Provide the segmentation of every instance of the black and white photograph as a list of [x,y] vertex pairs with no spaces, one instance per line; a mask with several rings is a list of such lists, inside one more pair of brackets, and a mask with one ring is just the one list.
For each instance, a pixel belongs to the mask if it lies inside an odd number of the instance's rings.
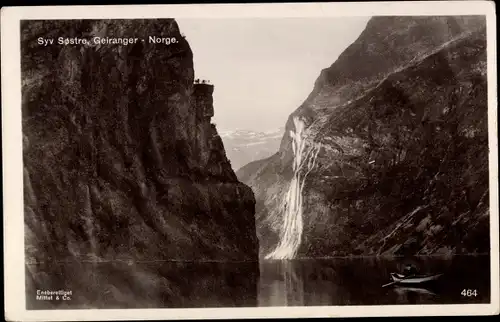
[[[2,11],[2,101],[5,234],[5,252],[19,256],[6,271],[6,295],[21,294],[12,301],[11,319],[20,316],[34,322],[52,312],[57,319],[80,319],[88,310],[113,309],[115,319],[127,318],[128,308],[140,317],[141,309],[159,309],[158,318],[169,318],[169,309],[191,309],[203,318],[203,309],[251,309],[249,316],[281,308],[277,316],[300,317],[308,313],[286,313],[289,308],[316,310],[315,314],[334,315],[336,308],[352,310],[339,316],[363,316],[355,308],[393,307],[397,315],[450,305],[483,314],[498,314],[498,193],[495,21],[494,4],[478,0],[472,13],[451,2],[437,2],[435,15],[429,3],[414,4],[415,11],[384,12],[373,9],[362,11],[353,3],[338,8],[352,8],[349,14],[326,14],[336,3],[312,16],[310,3],[301,17],[262,3],[261,9],[275,14],[233,16],[216,5],[199,6],[196,14],[182,13],[176,6],[149,7],[150,15],[140,13],[141,6],[122,6],[124,14],[108,8],[114,15],[98,16],[99,10],[84,9],[10,8]],[[5,25],[12,21],[17,32],[4,37]],[[255,6],[237,5],[241,11],[255,12]]]

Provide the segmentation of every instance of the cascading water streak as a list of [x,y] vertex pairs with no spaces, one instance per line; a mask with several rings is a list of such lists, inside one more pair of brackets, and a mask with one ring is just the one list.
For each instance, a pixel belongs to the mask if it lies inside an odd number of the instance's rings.
[[316,165],[316,160],[320,150],[320,145],[314,144],[307,144],[305,128],[305,123],[299,117],[294,117],[295,132],[290,131],[290,135],[292,139],[292,150],[294,154],[293,167],[293,176],[291,180],[289,188],[281,205],[280,209],[283,214],[283,225],[280,232],[280,240],[276,248],[264,258],[268,259],[291,259],[295,257],[298,251],[301,242],[303,230],[303,198],[302,194],[307,176],[313,169]]

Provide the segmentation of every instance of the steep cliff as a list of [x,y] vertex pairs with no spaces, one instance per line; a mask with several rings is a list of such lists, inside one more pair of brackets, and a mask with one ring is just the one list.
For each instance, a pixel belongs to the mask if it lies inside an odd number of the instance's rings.
[[471,17],[373,17],[360,36],[338,59],[332,66],[322,71],[310,96],[289,118],[279,152],[269,159],[252,163],[238,171],[238,177],[253,188],[257,201],[257,226],[262,256],[268,255],[281,244],[287,222],[284,215],[290,207],[283,203],[290,194],[289,187],[297,175],[293,165],[297,160],[297,120],[303,120],[307,129],[303,137],[309,151],[320,148],[316,159],[304,153],[302,163],[314,161],[314,169],[309,170],[300,187],[301,218],[299,224],[302,235],[296,257],[314,257],[361,254],[396,254],[475,253],[489,252],[488,167],[485,18]]
[[[27,261],[38,261],[75,259],[190,260],[256,260],[258,247],[254,215],[255,200],[251,189],[238,181],[226,157],[222,142],[210,120],[214,113],[211,85],[193,83],[194,74],[192,52],[173,18],[158,20],[101,20],[23,21],[21,26],[24,163],[26,253]],[[134,44],[119,44],[57,45],[58,37],[92,39],[96,37],[139,38]],[[148,36],[176,38],[170,45],[148,42]],[[55,39],[54,45],[42,46],[36,42],[39,37]]]

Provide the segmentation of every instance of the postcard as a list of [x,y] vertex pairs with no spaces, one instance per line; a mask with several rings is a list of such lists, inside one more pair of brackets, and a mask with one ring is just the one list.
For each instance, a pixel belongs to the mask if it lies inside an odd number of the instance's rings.
[[496,31],[495,3],[487,1],[320,3],[26,7],[2,7],[1,26],[5,304],[8,321],[207,319],[460,315],[490,315],[499,313],[499,259]]

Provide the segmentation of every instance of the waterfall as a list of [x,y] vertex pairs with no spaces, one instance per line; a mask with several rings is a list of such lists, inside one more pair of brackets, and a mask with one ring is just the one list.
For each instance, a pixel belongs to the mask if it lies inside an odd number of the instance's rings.
[[316,159],[320,149],[320,145],[314,144],[308,144],[305,135],[305,123],[296,116],[293,120],[296,132],[290,131],[290,135],[292,139],[292,148],[294,156],[293,165],[293,176],[290,185],[281,205],[280,209],[283,214],[283,225],[280,231],[280,239],[279,243],[275,249],[264,258],[268,259],[291,259],[295,257],[299,248],[301,241],[303,229],[303,221],[302,217],[303,207],[303,198],[302,194],[305,183],[306,177],[316,165]]

